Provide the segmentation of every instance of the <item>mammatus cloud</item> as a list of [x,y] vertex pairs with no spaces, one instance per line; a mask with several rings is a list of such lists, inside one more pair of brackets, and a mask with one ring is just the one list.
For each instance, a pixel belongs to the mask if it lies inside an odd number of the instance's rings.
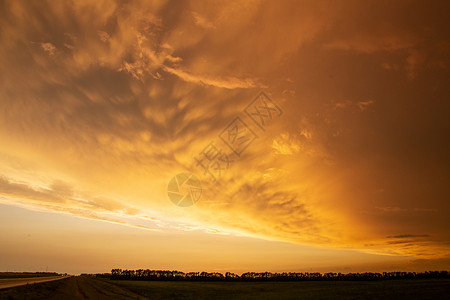
[[[34,4],[11,1],[4,4],[0,14],[0,88],[2,92],[0,116],[0,193],[6,199],[65,213],[152,229],[204,230],[210,233],[231,233],[339,249],[354,249],[392,255],[408,255],[426,258],[444,256],[448,249],[447,214],[446,189],[448,145],[441,140],[448,128],[445,109],[437,108],[449,86],[439,76],[449,70],[445,58],[450,49],[429,14],[424,17],[435,32],[418,27],[408,20],[423,15],[418,8],[402,18],[384,15],[386,7],[352,2],[329,5],[311,2],[278,4],[267,1],[244,2],[232,1],[222,6],[184,3],[132,1],[104,3],[83,2],[56,4],[49,2]],[[236,116],[242,116],[255,132],[256,139],[216,182],[211,182],[193,160],[211,141],[220,141],[219,135]],[[166,196],[167,183],[176,173],[189,171],[203,176],[204,194],[195,207],[183,210],[173,206]],[[259,127],[243,112],[262,88],[285,112],[264,130]],[[395,3],[396,11],[408,11],[403,3]],[[436,107],[424,100],[425,95],[434,101]],[[430,174],[438,179],[430,182]]]

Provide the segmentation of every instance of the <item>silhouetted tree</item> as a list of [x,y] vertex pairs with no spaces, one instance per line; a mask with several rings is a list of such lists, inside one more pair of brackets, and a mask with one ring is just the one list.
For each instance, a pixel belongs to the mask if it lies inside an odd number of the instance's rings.
[[132,270],[112,269],[110,274],[94,274],[98,277],[109,278],[113,280],[156,280],[185,281],[297,281],[312,280],[316,281],[321,280],[379,280],[402,279],[420,279],[443,278],[450,278],[450,273],[447,271],[427,271],[422,273],[410,272],[392,272],[374,273],[370,272],[362,273],[351,273],[345,274],[332,272],[323,274],[319,273],[301,273],[291,272],[287,273],[255,272],[248,272],[244,273],[240,276],[234,273],[228,272],[224,275],[217,272],[190,272],[186,273],[174,270],[153,270],[145,269]]

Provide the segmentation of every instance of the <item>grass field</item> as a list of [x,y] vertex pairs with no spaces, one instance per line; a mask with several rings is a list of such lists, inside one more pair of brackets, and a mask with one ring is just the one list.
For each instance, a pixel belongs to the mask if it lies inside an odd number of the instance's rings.
[[450,299],[450,279],[400,280],[366,282],[360,281],[334,281],[322,282],[318,281],[296,282],[180,282],[158,281],[115,281],[78,276],[55,281],[23,286],[0,291],[0,299],[109,299],[278,299],[413,299]]
[[450,280],[444,279],[436,280],[401,280],[366,282],[345,281],[323,282],[318,281],[300,282],[171,282],[139,281],[111,281],[112,283],[128,289],[136,293],[152,299],[450,299]]

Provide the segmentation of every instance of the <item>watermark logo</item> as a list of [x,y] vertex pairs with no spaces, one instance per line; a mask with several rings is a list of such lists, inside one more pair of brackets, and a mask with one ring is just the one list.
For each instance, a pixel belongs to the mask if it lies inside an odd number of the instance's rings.
[[261,130],[265,131],[267,126],[277,117],[279,117],[284,113],[280,108],[266,93],[262,92],[245,108],[245,112],[252,120]]
[[194,174],[190,173],[179,173],[170,180],[168,184],[167,191],[169,199],[176,205],[182,207],[186,207],[191,206],[197,202],[201,198],[202,189],[200,181]]
[[[218,135],[219,142],[223,147],[212,141],[197,154],[194,158],[194,166],[202,171],[201,176],[205,176],[214,183],[229,169],[232,163],[242,158],[242,154],[249,148],[249,146],[259,138],[258,134],[264,133],[269,125],[282,116],[283,112],[281,108],[265,93],[261,91],[245,108],[242,112],[235,117]],[[199,179],[194,175],[190,173],[181,173],[171,179],[168,186],[168,194],[171,201],[177,205],[185,207],[195,204],[199,200],[202,191]]]
[[222,141],[239,157],[244,151],[252,142],[258,138],[258,137],[250,127],[238,116],[221,132],[219,136]]

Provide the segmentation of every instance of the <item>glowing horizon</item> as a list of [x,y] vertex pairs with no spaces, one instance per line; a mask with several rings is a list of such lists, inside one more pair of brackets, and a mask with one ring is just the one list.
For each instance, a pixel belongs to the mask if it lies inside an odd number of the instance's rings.
[[[113,267],[179,269],[270,271],[307,269],[358,270],[449,268],[448,133],[448,61],[450,45],[447,35],[445,9],[436,3],[425,8],[420,1],[389,3],[347,1],[337,2],[315,2],[225,1],[218,4],[203,2],[144,1],[35,3],[5,1],[0,12],[0,106],[0,204],[2,208],[0,226],[2,243],[0,269],[32,269],[32,260],[56,258],[55,268],[62,272],[108,271]],[[191,183],[192,199],[182,202],[170,182],[178,173],[194,174],[201,184]],[[59,227],[67,230],[66,246],[55,252],[50,249],[62,238]],[[216,155],[210,169],[202,169],[206,151]],[[20,240],[31,231],[43,238]],[[174,205],[195,199],[195,205],[185,207]],[[135,258],[127,257],[128,250],[135,249]],[[145,256],[150,253],[159,259],[152,261]],[[74,259],[79,252],[85,261]]]

